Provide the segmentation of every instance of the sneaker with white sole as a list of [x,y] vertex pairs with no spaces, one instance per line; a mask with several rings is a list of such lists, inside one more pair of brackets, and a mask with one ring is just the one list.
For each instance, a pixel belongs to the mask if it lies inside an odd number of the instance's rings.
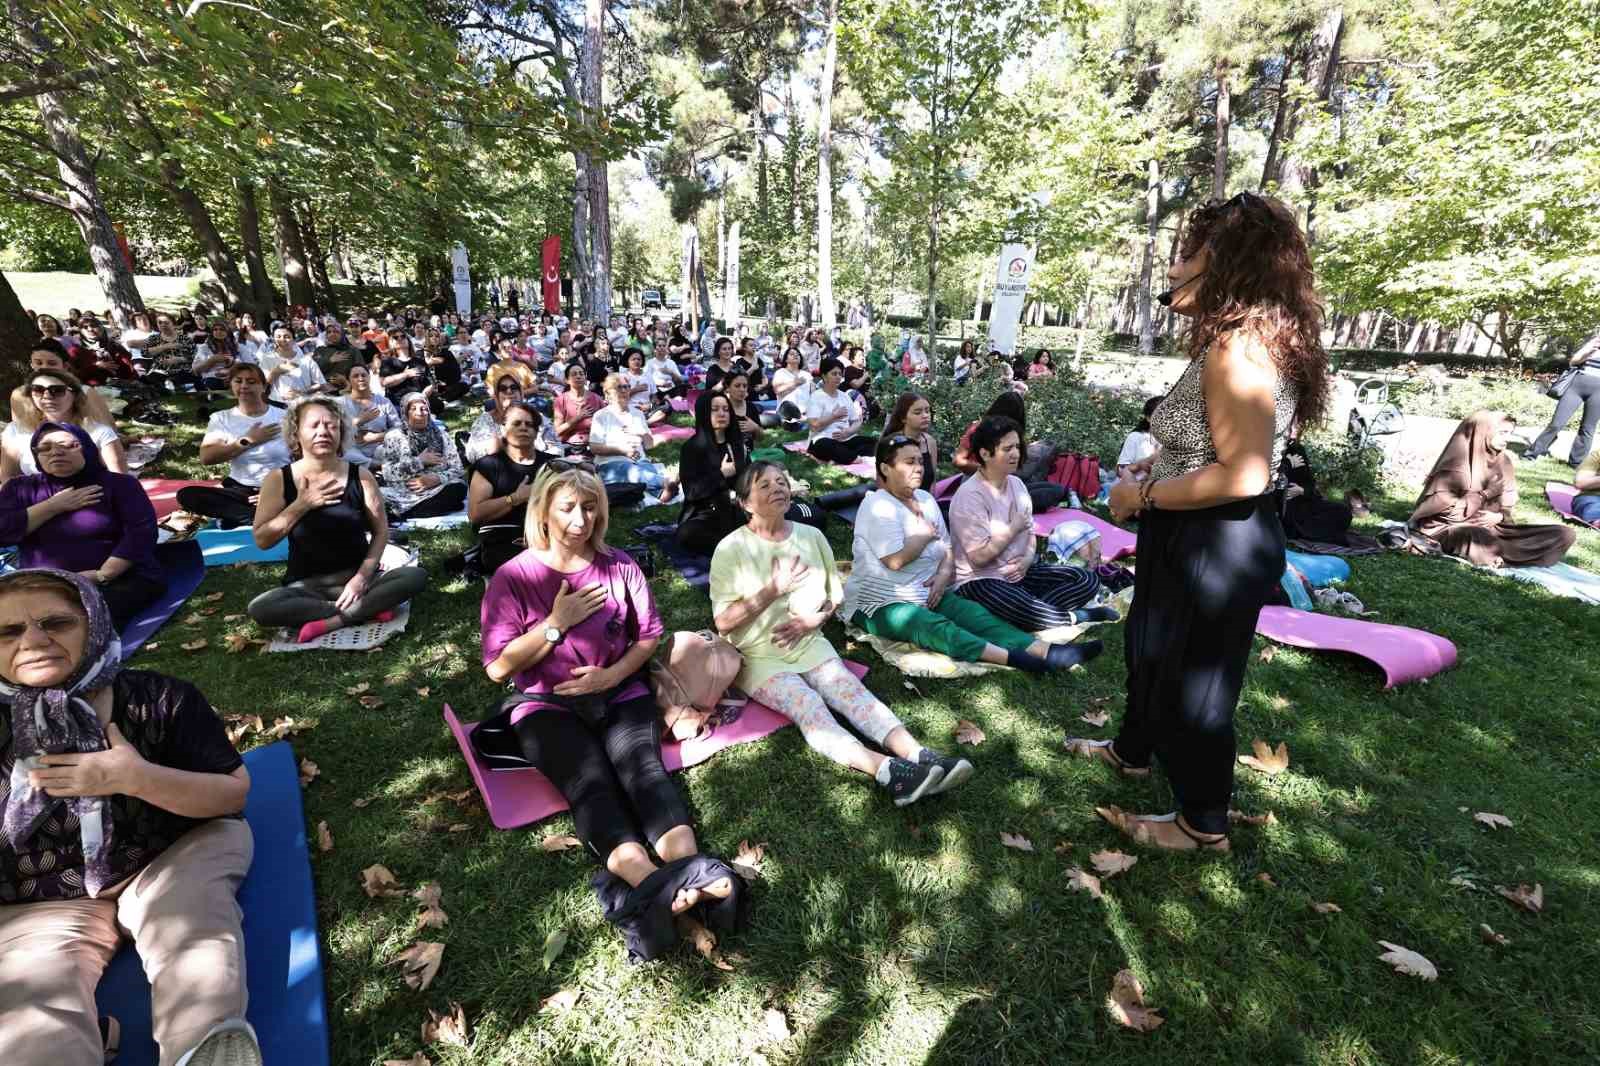
[[248,1022],[240,1018],[232,1018],[214,1025],[198,1045],[179,1059],[176,1066],[263,1066],[263,1059],[255,1032]]
[[908,805],[936,790],[944,776],[943,768],[936,765],[920,765],[898,757],[892,757],[888,760],[889,768],[889,779],[884,785],[896,806]]
[[967,781],[975,772],[972,764],[966,758],[947,756],[924,747],[918,757],[919,765],[936,766],[943,770],[943,777],[939,784],[933,789],[931,794],[943,793],[959,786]]

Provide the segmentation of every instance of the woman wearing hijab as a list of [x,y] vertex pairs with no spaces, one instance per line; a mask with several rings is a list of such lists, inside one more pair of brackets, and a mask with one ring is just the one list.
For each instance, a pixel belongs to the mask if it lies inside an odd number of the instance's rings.
[[134,476],[107,471],[89,433],[70,423],[45,422],[32,434],[31,451],[40,473],[12,478],[0,490],[0,542],[20,545],[20,567],[46,567],[74,572],[98,585],[118,631],[166,590],[166,576],[155,559],[156,515],[147,495]]
[[1518,497],[1512,460],[1505,448],[1506,438],[1516,421],[1500,412],[1478,411],[1460,423],[1429,475],[1409,522],[1410,528],[1438,542],[1444,552],[1484,567],[1550,566],[1560,561],[1575,542],[1575,530],[1559,525],[1523,525],[1509,521]]
[[459,452],[434,419],[426,395],[414,392],[403,397],[400,406],[403,424],[390,431],[379,448],[377,460],[382,468],[382,492],[389,511],[402,519],[442,516],[461,510],[465,503],[467,486]]
[[192,684],[157,673],[121,669],[121,646],[98,586],[80,575],[58,570],[20,570],[0,576],[0,695],[11,704],[0,715],[0,1042],[6,1066],[100,1066],[106,1053],[93,990],[126,936],[131,937],[150,983],[153,1030],[164,1063],[261,1065],[254,1031],[246,1021],[246,965],[237,890],[251,864],[253,843],[249,827],[240,817],[251,781],[216,712]]

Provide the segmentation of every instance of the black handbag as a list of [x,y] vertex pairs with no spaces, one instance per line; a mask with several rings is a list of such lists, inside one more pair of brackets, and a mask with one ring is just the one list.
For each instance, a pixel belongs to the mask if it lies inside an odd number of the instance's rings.
[[1545,391],[1545,395],[1552,399],[1560,399],[1570,387],[1573,381],[1581,370],[1582,366],[1573,366],[1566,369],[1558,375]]

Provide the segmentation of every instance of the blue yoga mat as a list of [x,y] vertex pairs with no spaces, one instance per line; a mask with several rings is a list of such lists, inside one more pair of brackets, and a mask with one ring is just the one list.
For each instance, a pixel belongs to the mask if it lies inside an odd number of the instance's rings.
[[242,526],[231,529],[210,528],[199,530],[193,539],[199,544],[203,553],[205,566],[229,565],[239,563],[272,563],[286,561],[288,554],[288,538],[281,539],[273,548],[263,550],[256,547],[252,527]]
[[653,523],[636,528],[636,534],[650,541],[692,587],[708,588],[710,583],[710,558],[703,556],[695,555],[685,550],[678,542],[675,535],[676,526],[669,523]]
[[124,657],[130,656],[170,618],[199,586],[204,574],[204,566],[200,546],[190,540],[156,545],[155,554],[167,577],[167,591],[153,604],[130,621],[120,634]]
[[[239,892],[247,954],[248,1016],[260,1039],[265,1064],[292,1066],[326,1066],[330,1062],[322,962],[297,765],[290,744],[282,741],[250,751],[243,757],[252,781],[244,817],[254,833],[255,858]],[[149,987],[134,949],[125,945],[109,966],[96,992],[100,1013],[115,1016],[122,1025],[122,1043],[116,1066],[155,1066],[159,1055],[152,1034]]]
[[1294,566],[1311,584],[1313,588],[1321,588],[1335,581],[1346,581],[1350,578],[1351,568],[1347,560],[1339,556],[1327,555],[1314,555],[1288,550],[1286,554],[1288,564]]

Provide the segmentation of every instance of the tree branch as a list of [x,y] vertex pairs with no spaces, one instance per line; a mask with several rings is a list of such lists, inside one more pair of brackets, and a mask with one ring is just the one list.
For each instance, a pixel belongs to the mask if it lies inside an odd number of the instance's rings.
[[73,91],[88,83],[103,79],[120,68],[120,61],[114,60],[61,75],[10,84],[0,84],[0,103],[49,93]]

